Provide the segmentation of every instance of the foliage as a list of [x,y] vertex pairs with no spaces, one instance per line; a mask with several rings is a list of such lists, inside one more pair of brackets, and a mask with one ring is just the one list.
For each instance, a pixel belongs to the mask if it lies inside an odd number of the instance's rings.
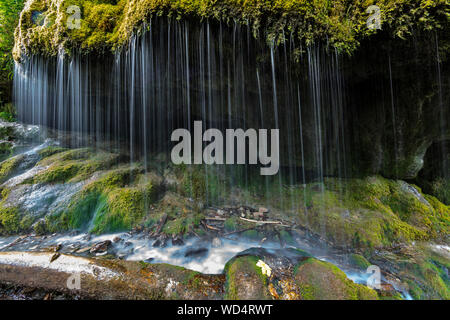
[[23,7],[24,0],[0,0],[0,26],[1,30],[0,35],[0,105],[9,102],[11,83],[14,65],[11,52],[14,45],[14,31],[19,19],[19,14]]
[[[94,50],[101,51],[119,48],[127,43],[133,33],[136,33],[151,16],[166,16],[178,19],[190,17],[201,20],[220,21],[230,25],[235,22],[250,26],[254,36],[276,44],[283,42],[286,35],[292,35],[307,45],[317,41],[325,41],[341,51],[351,52],[358,46],[359,40],[378,31],[367,29],[366,23],[370,15],[366,10],[369,6],[375,4],[380,7],[382,27],[388,30],[393,37],[403,39],[417,30],[446,30],[450,10],[447,0],[430,1],[426,0],[383,0],[379,1],[369,0],[348,1],[344,0],[275,0],[254,0],[250,1],[234,0],[141,0],[137,1],[87,0],[46,1],[42,0],[28,0],[27,9],[22,12],[14,53],[15,59],[20,59],[20,54],[38,52],[54,55],[58,52],[61,45],[68,51],[75,47],[87,52]],[[81,28],[70,29],[66,26],[70,14],[66,12],[70,5],[78,5],[81,10]],[[39,11],[43,16],[40,22],[33,21],[32,14]]]

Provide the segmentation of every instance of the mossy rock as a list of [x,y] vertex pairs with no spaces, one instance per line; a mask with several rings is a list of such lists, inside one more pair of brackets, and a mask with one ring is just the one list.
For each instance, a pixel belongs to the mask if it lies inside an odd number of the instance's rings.
[[0,205],[0,232],[3,234],[13,234],[18,233],[22,229],[20,225],[21,220],[21,216],[19,211],[17,208],[13,207],[5,207],[2,205]]
[[357,267],[362,270],[367,270],[367,269],[371,264],[364,256],[357,254],[351,254],[349,258],[352,265]]
[[46,224],[49,231],[54,232],[73,229],[88,228],[90,232],[102,234],[101,233],[129,230],[142,222],[148,213],[149,205],[155,202],[161,189],[161,184],[162,180],[156,178],[151,175],[141,175],[142,169],[138,166],[132,165],[130,166],[122,166],[99,174],[97,178],[85,185],[81,191],[74,196],[67,208],[55,214],[46,217]]
[[[372,176],[360,179],[346,179],[326,178],[322,190],[314,188],[313,184],[305,187],[292,190],[286,197],[292,197],[306,203],[302,203],[305,209],[296,215],[301,224],[307,225],[309,229],[322,235],[335,244],[371,249],[380,247],[391,246],[392,244],[443,238],[449,233],[450,223],[449,207],[442,203],[434,197],[423,194],[419,187],[400,181],[389,180],[379,176]],[[285,203],[290,203],[291,199],[287,198]],[[285,211],[292,210],[284,207]]]
[[298,264],[295,268],[294,275],[296,285],[299,287],[302,300],[377,300],[378,296],[375,291],[365,286],[353,282],[338,268],[330,263],[318,260],[314,258],[310,258]]
[[55,154],[65,151],[67,151],[67,149],[65,148],[54,146],[49,146],[47,147],[42,149],[38,151],[38,153],[41,158],[42,159],[47,158]]
[[6,160],[0,163],[0,183],[4,182],[5,181],[13,175],[15,171],[18,167],[23,161],[24,157],[23,155],[19,155],[14,157],[13,157]]
[[449,260],[425,249],[422,256],[416,257],[413,263],[407,263],[402,265],[404,272],[409,274],[415,277],[415,283],[407,282],[410,286],[410,294],[415,298],[421,299],[425,298],[430,299],[441,299],[450,300],[450,280],[448,276],[448,270],[450,266]]
[[260,259],[258,257],[249,255],[247,256],[242,256],[236,257],[229,261],[225,266],[224,271],[226,278],[225,299],[234,300],[239,300],[254,299],[261,300],[272,299],[268,287],[268,280],[267,276],[262,274],[261,269],[256,265]]
[[119,155],[110,153],[98,151],[89,148],[75,149],[66,151],[59,149],[50,149],[46,148],[40,154],[43,158],[37,165],[48,167],[45,170],[41,171],[36,175],[25,180],[23,183],[27,184],[46,183],[54,183],[77,182],[91,177],[94,172],[107,169],[116,163]]

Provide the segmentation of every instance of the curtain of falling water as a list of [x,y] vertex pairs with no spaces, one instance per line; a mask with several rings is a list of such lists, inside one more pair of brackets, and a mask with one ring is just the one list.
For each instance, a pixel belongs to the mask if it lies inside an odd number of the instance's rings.
[[[94,141],[98,147],[120,149],[129,156],[130,162],[141,161],[149,164],[155,154],[169,156],[171,147],[170,136],[175,128],[187,128],[193,133],[193,121],[203,120],[203,129],[218,128],[224,133],[227,128],[280,129],[280,173],[273,177],[259,177],[259,166],[242,165],[224,166],[199,166],[206,177],[207,192],[205,202],[219,201],[215,195],[234,191],[233,186],[238,185],[245,189],[255,188],[265,194],[269,203],[275,199],[282,205],[304,210],[306,202],[293,199],[288,203],[283,203],[283,195],[290,185],[303,185],[313,181],[322,183],[325,175],[346,176],[346,151],[344,125],[345,105],[339,55],[320,46],[312,46],[303,52],[292,37],[287,36],[286,44],[279,46],[269,45],[252,37],[249,27],[236,24],[230,26],[218,23],[179,21],[163,18],[154,18],[145,24],[140,35],[133,36],[126,48],[114,55],[82,55],[75,51],[69,57],[61,53],[54,59],[37,56],[23,57],[23,62],[16,65],[15,96],[20,121],[47,126],[71,133],[69,144],[79,146]],[[217,183],[219,177],[227,177],[229,184]]]

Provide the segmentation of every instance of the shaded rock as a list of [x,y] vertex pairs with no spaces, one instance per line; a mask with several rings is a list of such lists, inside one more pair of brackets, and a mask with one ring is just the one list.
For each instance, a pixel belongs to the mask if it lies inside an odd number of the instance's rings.
[[350,263],[354,266],[362,270],[366,270],[371,264],[366,258],[358,254],[351,254],[350,257]]
[[185,245],[184,244],[184,242],[181,236],[179,235],[177,235],[172,238],[172,245],[179,246]]
[[167,236],[163,234],[159,237],[158,238],[153,244],[152,246],[155,247],[165,247],[167,244]]
[[209,250],[207,248],[203,247],[199,248],[188,248],[185,253],[184,255],[185,257],[196,258],[200,258],[205,257],[208,253]]

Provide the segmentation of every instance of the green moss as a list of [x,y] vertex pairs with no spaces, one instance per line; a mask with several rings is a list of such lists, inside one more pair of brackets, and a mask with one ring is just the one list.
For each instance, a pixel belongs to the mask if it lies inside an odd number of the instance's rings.
[[[34,53],[38,52],[55,55],[62,44],[67,50],[74,47],[81,48],[85,51],[114,49],[123,46],[134,32],[152,15],[166,15],[178,19],[188,17],[220,21],[230,24],[235,21],[250,27],[254,36],[263,38],[267,41],[278,43],[285,40],[285,34],[291,34],[307,45],[319,40],[326,41],[340,50],[350,52],[356,48],[360,40],[377,32],[366,27],[369,14],[365,11],[374,1],[351,2],[340,0],[333,1],[321,0],[312,2],[305,0],[291,0],[269,1],[264,0],[244,1],[236,0],[220,1],[198,0],[169,0],[113,1],[79,0],[52,1],[32,0],[22,13],[15,35],[14,57],[17,61],[22,53]],[[384,30],[388,29],[393,37],[404,38],[410,34],[413,29],[430,30],[439,30],[445,28],[448,6],[445,0],[433,1],[421,0],[412,3],[406,0],[382,0],[375,3],[380,7]],[[69,29],[67,8],[71,5],[77,5],[81,10],[82,17],[80,29]],[[32,24],[31,17],[33,11],[43,12],[44,19],[43,26]]]
[[162,233],[172,236],[175,235],[182,235],[186,234],[191,230],[196,230],[200,226],[200,222],[204,219],[204,215],[198,214],[189,213],[185,214],[178,215],[176,214],[168,217],[168,220],[162,229]]
[[450,281],[448,277],[448,269],[450,265],[447,257],[435,251],[432,246],[419,243],[414,246],[409,252],[408,256],[404,257],[396,258],[395,262],[402,271],[402,274],[408,286],[408,291],[414,299],[443,299],[448,300],[450,297]]
[[49,146],[45,148],[38,151],[38,153],[42,160],[43,159],[49,157],[53,155],[67,150],[67,149],[60,147],[53,146]]
[[253,297],[253,299],[269,299],[270,295],[267,288],[268,282],[267,276],[262,274],[261,269],[255,265],[259,262],[259,258],[255,256],[242,256],[234,258],[227,263],[224,268],[224,272],[226,276],[225,295],[225,299],[234,300],[244,299],[249,296]]
[[379,295],[379,299],[382,300],[404,300],[403,296],[398,292],[386,293],[388,292],[380,292]]
[[228,217],[224,223],[225,230],[232,232],[237,230],[239,219],[236,217],[230,217],[229,219]]
[[0,114],[0,118],[5,121],[8,122],[15,122],[16,120],[15,116],[12,113],[4,111],[1,111]]
[[[355,246],[371,248],[375,247],[388,246],[396,242],[408,242],[435,238],[448,232],[449,219],[447,207],[438,201],[422,194],[423,199],[430,199],[429,204],[424,203],[415,197],[404,182],[388,180],[378,176],[356,179],[343,180],[327,178],[323,191],[313,186],[307,186],[308,199],[307,210],[299,218],[312,229],[323,234],[334,243],[344,243]],[[306,199],[297,193],[306,191],[299,190],[299,192],[292,192],[294,197]],[[415,189],[420,193],[420,188]]]
[[20,155],[13,157],[4,161],[0,163],[0,183],[4,182],[5,181],[9,178],[10,178],[17,168],[22,162],[24,158],[24,156],[23,155]]
[[378,295],[374,290],[362,285],[356,284],[347,278],[345,274],[338,268],[330,263],[318,260],[314,258],[308,258],[296,266],[294,270],[295,283],[299,286],[302,299],[307,300],[374,300],[378,299]]
[[[141,173],[142,169],[135,165],[127,165],[106,171],[84,186],[72,199],[67,207],[46,217],[46,227],[50,232],[54,232],[73,229],[89,229],[90,232],[101,233],[123,230],[128,230],[140,223],[148,212],[148,206],[157,199],[161,181],[152,179],[150,175],[144,177]],[[73,177],[67,181],[74,181],[100,169],[86,167],[79,169]],[[79,157],[80,153],[73,153],[69,156],[63,153],[55,155],[60,159],[70,159],[66,161],[72,162],[74,157]],[[92,161],[93,157],[89,156],[88,161]],[[104,155],[99,158],[104,160]],[[82,158],[81,163],[85,162]]]
[[48,231],[45,221],[46,220],[40,220],[34,224],[33,229],[37,236],[38,235],[43,235],[47,233]]
[[[450,283],[447,275],[443,268],[434,259],[431,259],[422,261],[414,266],[412,266],[414,271],[413,271],[419,278],[424,279],[426,284],[431,295],[439,297],[446,300],[450,299]],[[421,292],[417,290],[413,290],[414,294],[418,294]]]
[[355,266],[361,269],[362,270],[366,270],[371,264],[366,258],[358,254],[351,254],[350,257],[350,262]]
[[295,245],[295,241],[292,236],[291,233],[285,230],[280,230],[279,233],[280,238],[287,244],[293,245],[294,243]]
[[50,149],[47,148],[42,150],[40,154],[43,159],[37,164],[48,167],[34,176],[27,179],[22,183],[28,184],[45,183],[56,183],[75,182],[87,179],[96,171],[107,169],[117,161],[118,155],[97,151],[87,148],[64,151],[63,150],[54,148]]
[[22,230],[21,225],[21,220],[22,218],[19,209],[14,207],[6,207],[0,204],[0,230],[2,234],[15,234]]
[[413,299],[417,300],[421,300],[425,298],[423,290],[413,281],[409,280],[407,283],[409,288],[409,292]]
[[436,179],[432,184],[430,190],[431,188],[431,193],[437,198],[444,203],[448,205],[450,205],[450,180],[449,178],[445,179],[443,178],[439,178],[441,179]]

